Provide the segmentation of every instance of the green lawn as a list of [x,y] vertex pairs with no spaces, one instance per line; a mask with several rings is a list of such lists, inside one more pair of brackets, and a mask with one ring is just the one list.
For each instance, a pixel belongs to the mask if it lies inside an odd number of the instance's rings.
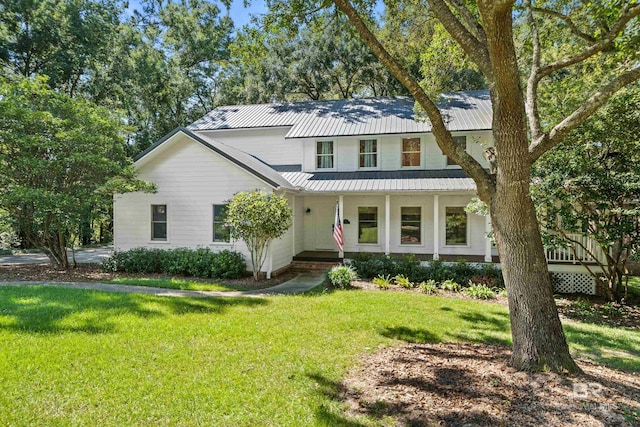
[[103,283],[109,283],[140,286],[166,288],[184,290],[207,291],[232,291],[243,290],[241,287],[218,283],[200,282],[196,280],[190,280],[171,278],[164,279],[156,278],[116,278]]
[[[253,426],[360,425],[343,419],[335,395],[338,383],[348,368],[356,364],[359,354],[404,341],[465,341],[509,344],[507,309],[499,305],[414,294],[355,291],[258,299],[221,298],[199,299],[164,298],[130,294],[104,293],[62,288],[0,287],[0,422],[4,425],[184,425]],[[572,323],[565,327],[573,350],[582,357],[589,357],[611,366],[640,372],[640,331]]]
[[636,276],[633,276],[629,277],[629,295],[635,297],[636,299],[640,299],[640,277]]

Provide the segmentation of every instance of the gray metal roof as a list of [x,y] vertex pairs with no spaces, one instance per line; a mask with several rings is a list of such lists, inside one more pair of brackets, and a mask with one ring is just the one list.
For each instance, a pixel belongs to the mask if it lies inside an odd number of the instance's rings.
[[[425,119],[416,118],[414,111],[414,99],[407,97],[379,97],[330,101],[310,101],[304,102],[230,106],[218,107],[188,127],[191,131],[275,127],[291,127],[285,138],[300,138],[413,133],[425,133],[431,131],[431,124]],[[448,127],[450,131],[483,130],[492,129],[492,110],[488,90],[444,93],[439,104]]]
[[295,189],[280,173],[265,163],[251,155],[232,147],[214,140],[205,136],[195,134],[187,129],[178,127],[134,158],[135,161],[140,160],[176,134],[182,133],[234,163],[275,188],[282,187],[289,189]]
[[332,172],[318,172],[314,173],[302,172],[282,172],[283,176],[294,186],[303,188],[306,192],[379,192],[383,191],[392,192],[445,191],[475,191],[476,187],[474,181],[466,175],[464,171],[457,169],[449,169],[447,170],[380,171]]

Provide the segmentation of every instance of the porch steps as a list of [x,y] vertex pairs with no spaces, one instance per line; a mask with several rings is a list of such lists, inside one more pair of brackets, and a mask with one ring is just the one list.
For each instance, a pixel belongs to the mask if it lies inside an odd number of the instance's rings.
[[294,260],[291,267],[291,271],[296,272],[307,272],[311,271],[316,272],[325,271],[329,270],[333,266],[341,264],[341,262],[337,260],[335,261],[310,261]]

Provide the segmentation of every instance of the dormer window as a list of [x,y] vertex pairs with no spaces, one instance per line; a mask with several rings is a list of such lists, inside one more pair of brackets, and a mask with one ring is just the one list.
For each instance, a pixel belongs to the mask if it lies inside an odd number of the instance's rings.
[[316,154],[317,160],[316,165],[317,169],[334,169],[334,148],[333,141],[317,141],[317,149]]
[[[466,152],[467,146],[466,136],[454,136],[453,139],[455,143],[463,147],[463,148]],[[451,158],[447,157],[447,166],[457,166],[457,163],[453,160]]]
[[377,168],[377,140],[371,139],[373,140],[360,140],[359,168]]

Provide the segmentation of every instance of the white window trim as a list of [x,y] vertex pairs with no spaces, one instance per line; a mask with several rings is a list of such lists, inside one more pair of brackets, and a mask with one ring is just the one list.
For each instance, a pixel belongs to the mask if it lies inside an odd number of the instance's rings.
[[[369,247],[382,247],[381,238],[381,234],[382,228],[380,224],[381,216],[380,212],[385,208],[378,205],[366,204],[356,205],[356,223],[357,227],[356,232],[356,247],[360,246]],[[377,226],[377,243],[359,243],[359,208],[364,208],[368,208],[375,207],[377,210],[377,216],[376,220]]]
[[[398,224],[399,228],[399,241],[398,246],[403,247],[411,248],[412,247],[417,248],[421,247],[425,247],[426,242],[424,216],[425,211],[425,207],[422,205],[400,205],[398,211],[398,215],[399,220]],[[402,208],[412,208],[420,208],[420,224],[421,230],[420,234],[421,242],[417,244],[402,243],[402,237],[401,233],[402,229]]]
[[209,245],[218,247],[219,246],[229,247],[233,246],[233,239],[232,241],[231,237],[229,242],[217,241],[213,240],[214,236],[214,206],[219,205],[228,205],[228,203],[221,202],[219,203],[212,203],[211,206],[211,210],[212,218],[210,226],[210,232],[209,234],[212,239]]
[[443,209],[442,213],[443,221],[442,220],[443,227],[441,231],[442,233],[442,242],[445,243],[441,246],[444,248],[470,248],[471,246],[470,217],[469,213],[465,212],[467,220],[466,223],[466,244],[446,245],[446,208],[462,208],[464,209],[467,205],[453,204],[450,205],[445,205],[441,208]]
[[[447,169],[461,169],[461,166],[456,164],[454,165],[449,165],[448,162],[448,157],[447,155],[443,155],[444,159],[444,167]],[[465,137],[465,150],[468,154],[469,152],[469,136],[465,134],[463,135],[452,135],[452,137]]]
[[[422,169],[424,161],[423,157],[423,142],[421,137],[403,137],[400,140],[400,159],[399,165],[400,169],[405,170],[415,170]],[[419,153],[420,155],[420,164],[417,166],[405,166],[401,163],[404,161],[402,159],[405,152],[403,149],[403,139],[412,139],[415,138],[419,139],[420,149]],[[410,151],[406,153],[411,153]]]
[[[359,170],[365,171],[380,170],[381,157],[380,154],[380,143],[379,139],[375,138],[370,138],[366,139],[357,139],[357,151],[356,168]],[[375,167],[360,167],[360,156],[363,154],[375,154],[373,153],[360,153],[360,145],[361,141],[365,141],[367,140],[371,140],[375,141],[376,149],[375,153],[376,165]]]
[[[318,172],[327,171],[337,171],[337,163],[338,159],[337,152],[337,144],[336,139],[318,139],[314,140],[313,151],[314,167],[314,171],[320,171]],[[318,168],[318,157],[320,156],[317,152],[317,148],[318,142],[326,142],[331,141],[333,145],[333,168]]]
[[[171,228],[172,230],[171,221],[171,210],[170,203],[166,202],[155,202],[155,201],[148,204],[148,215],[149,223],[148,225],[149,239],[148,243],[155,245],[166,245],[171,244]],[[153,210],[152,206],[156,205],[165,205],[167,212],[167,218],[166,222],[167,226],[167,236],[165,240],[153,240]]]

